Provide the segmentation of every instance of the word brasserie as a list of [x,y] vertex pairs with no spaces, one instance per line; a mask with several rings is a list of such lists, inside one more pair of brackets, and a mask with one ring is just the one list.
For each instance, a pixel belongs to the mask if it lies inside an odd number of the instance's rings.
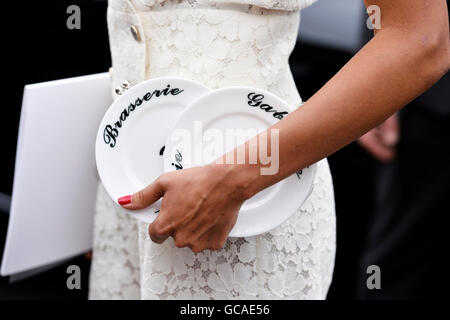
[[119,129],[122,128],[123,124],[130,115],[134,111],[146,101],[150,101],[154,97],[158,98],[159,96],[177,95],[183,92],[183,89],[175,88],[171,88],[169,84],[167,87],[161,90],[154,90],[153,92],[149,92],[145,93],[142,97],[138,97],[134,102],[129,103],[128,107],[124,108],[120,115],[119,119],[112,125],[108,124],[105,126],[103,134],[104,142],[112,148],[114,148],[116,144],[117,138],[119,135]]

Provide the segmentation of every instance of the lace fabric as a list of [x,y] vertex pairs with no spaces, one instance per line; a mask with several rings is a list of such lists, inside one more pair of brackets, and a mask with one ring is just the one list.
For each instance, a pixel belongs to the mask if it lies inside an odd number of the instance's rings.
[[[324,299],[331,281],[335,251],[335,221],[333,187],[326,159],[319,162],[312,194],[290,219],[274,230],[259,236],[244,238],[229,238],[222,250],[194,253],[187,248],[176,248],[171,238],[161,245],[154,244],[147,234],[147,225],[129,216],[107,196],[103,186],[99,187],[94,233],[94,252],[91,274],[90,299]],[[185,77],[202,82],[211,88],[218,88],[230,85],[249,85],[270,91],[294,106],[300,106],[301,100],[289,69],[288,59],[296,41],[299,19],[298,9],[313,1],[279,1],[259,0],[268,7],[257,6],[254,1],[227,2],[223,1],[171,1],[145,0],[125,1],[115,0],[109,2],[108,21],[115,82],[131,79],[138,82],[148,78],[172,75]],[[139,44],[129,34],[130,23],[137,26],[143,39]],[[296,10],[272,10],[282,6]]]
[[[318,0],[174,0],[129,0],[137,11],[156,10],[172,3],[179,8],[188,7],[195,8],[216,7],[220,7],[236,5],[246,5],[255,6],[267,9],[290,11],[298,11],[316,2]],[[123,0],[109,0],[109,7],[127,12],[127,6]]]

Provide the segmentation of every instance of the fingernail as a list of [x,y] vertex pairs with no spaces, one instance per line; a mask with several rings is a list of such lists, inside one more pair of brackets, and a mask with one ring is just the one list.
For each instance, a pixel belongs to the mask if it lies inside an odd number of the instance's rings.
[[128,196],[124,196],[118,199],[118,203],[121,205],[125,205],[131,203],[131,195],[126,195]]

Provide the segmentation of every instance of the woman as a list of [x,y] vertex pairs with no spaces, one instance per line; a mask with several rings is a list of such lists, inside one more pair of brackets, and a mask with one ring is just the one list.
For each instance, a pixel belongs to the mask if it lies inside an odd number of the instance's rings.
[[[91,298],[132,298],[153,299],[212,298],[217,299],[246,298],[269,299],[283,298],[302,299],[325,299],[331,279],[335,248],[335,227],[332,182],[326,160],[321,160],[374,127],[429,87],[448,71],[449,63],[449,38],[448,19],[445,0],[372,0],[365,5],[379,5],[382,15],[381,28],[367,45],[311,99],[271,129],[279,129],[280,169],[276,175],[260,176],[261,165],[223,165],[213,164],[163,175],[145,189],[130,196],[125,195],[118,201],[127,209],[144,208],[164,195],[160,215],[149,227],[134,220],[119,210],[100,187],[95,227],[94,254],[91,276]],[[211,0],[181,1],[109,0],[108,22],[113,63],[114,87],[127,80],[134,84],[145,79],[171,75],[181,76],[202,82],[212,88],[234,85],[248,85],[268,90],[294,105],[300,105],[301,101],[290,72],[288,58],[295,44],[299,21],[298,11],[315,1],[308,0]],[[319,161],[313,192],[303,206],[284,224],[268,233],[251,238],[227,239],[242,203],[252,195],[310,164]]]

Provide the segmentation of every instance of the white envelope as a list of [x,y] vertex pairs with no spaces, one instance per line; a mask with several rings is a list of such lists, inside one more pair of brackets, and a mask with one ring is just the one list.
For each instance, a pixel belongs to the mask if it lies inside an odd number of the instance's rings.
[[92,245],[93,218],[98,178],[95,160],[95,139],[99,124],[106,110],[112,102],[110,77],[108,73],[97,74],[30,85],[25,85],[19,131],[11,209],[7,236],[1,268],[1,276],[10,275],[36,268],[74,256],[89,250]]

